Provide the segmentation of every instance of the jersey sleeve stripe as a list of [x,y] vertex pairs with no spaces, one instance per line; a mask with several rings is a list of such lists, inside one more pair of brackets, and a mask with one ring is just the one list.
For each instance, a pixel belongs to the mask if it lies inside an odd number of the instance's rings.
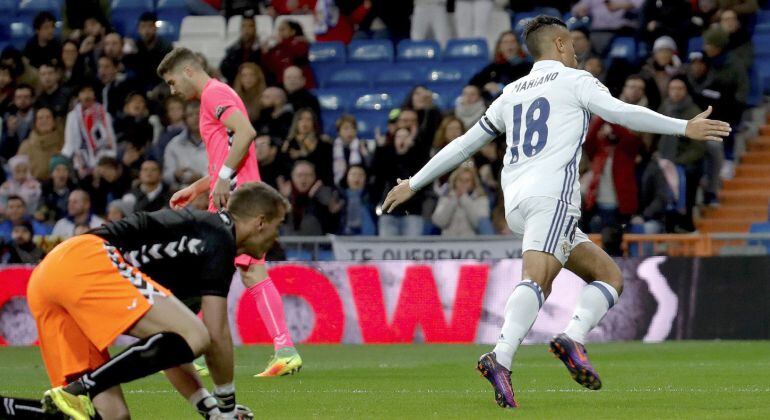
[[485,132],[491,136],[496,136],[496,135],[493,131],[486,127],[486,126],[484,123],[483,119],[481,120],[479,120],[478,124]]
[[[485,114],[479,122],[482,123],[482,122],[486,124],[492,132],[491,134],[495,136],[499,136],[503,133],[495,127],[491,122],[488,117]],[[484,127],[482,124],[482,128]],[[485,130],[488,131],[489,133],[489,130]]]

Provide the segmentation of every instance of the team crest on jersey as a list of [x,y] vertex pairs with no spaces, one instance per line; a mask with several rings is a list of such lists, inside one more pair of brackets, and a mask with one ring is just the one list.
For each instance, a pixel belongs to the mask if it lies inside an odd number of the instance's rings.
[[223,106],[221,105],[216,107],[215,112],[216,119],[220,119],[223,114],[229,107],[230,106]]
[[609,89],[602,83],[597,79],[595,79],[595,82],[599,88],[607,92],[609,92]]

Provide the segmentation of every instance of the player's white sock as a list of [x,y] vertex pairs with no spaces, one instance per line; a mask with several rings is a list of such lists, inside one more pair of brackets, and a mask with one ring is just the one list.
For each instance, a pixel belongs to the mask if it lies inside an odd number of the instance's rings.
[[505,320],[497,344],[493,350],[499,363],[510,370],[513,357],[518,347],[531,328],[545,299],[543,292],[537,283],[527,279],[519,283],[511,294],[507,301],[504,312]]
[[196,391],[189,397],[189,401],[204,418],[208,418],[213,415],[220,414],[217,403],[217,399],[208,392],[204,387]]
[[586,336],[590,330],[594,328],[612,306],[617,303],[619,297],[618,293],[614,287],[604,282],[599,281],[595,281],[584,286],[576,308],[572,318],[564,332],[567,336],[583,345]]

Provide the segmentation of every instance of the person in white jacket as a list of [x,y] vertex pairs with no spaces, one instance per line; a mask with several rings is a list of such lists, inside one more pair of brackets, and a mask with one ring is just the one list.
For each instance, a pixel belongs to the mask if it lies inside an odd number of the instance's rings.
[[450,176],[446,193],[440,198],[432,216],[432,220],[435,225],[442,229],[442,236],[448,236],[459,237],[477,235],[479,222],[490,217],[489,200],[480,182],[475,168],[469,164],[465,164],[454,171]]
[[91,85],[85,85],[78,91],[78,102],[74,109],[68,113],[65,125],[65,141],[62,151],[63,155],[72,159],[75,168],[81,178],[91,173],[97,165],[99,159],[104,156],[116,157],[117,151],[116,137],[113,128],[112,117],[103,106],[96,101],[94,89]]
[[429,39],[428,35],[432,33],[432,36],[443,48],[451,36],[451,29],[449,17],[447,10],[447,0],[414,0],[414,9],[412,17],[410,38],[415,41]]

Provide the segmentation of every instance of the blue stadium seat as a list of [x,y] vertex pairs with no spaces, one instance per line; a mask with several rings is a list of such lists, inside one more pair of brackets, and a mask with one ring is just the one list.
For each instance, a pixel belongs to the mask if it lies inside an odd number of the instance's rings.
[[339,67],[329,72],[330,73],[321,80],[321,87],[366,87],[370,86],[370,76],[363,68],[355,67]]
[[384,87],[375,85],[375,88],[388,94],[392,99],[394,103],[394,107],[400,107],[402,103],[404,103],[412,90],[414,85],[408,86],[402,86]]
[[181,10],[188,11],[187,0],[157,0],[156,11],[159,12],[169,10]]
[[416,84],[417,77],[416,77],[414,68],[401,66],[400,67],[390,66],[376,73],[374,83],[376,87],[412,86]]
[[511,14],[512,18],[511,25],[514,31],[517,35],[521,35],[522,32],[527,22],[541,13],[536,12],[520,12],[520,13]]
[[34,33],[34,31],[31,24],[26,21],[17,21],[9,24],[8,26],[10,38],[10,43],[15,47],[20,50],[22,50],[29,39]]
[[353,114],[357,121],[358,125],[358,137],[362,139],[369,139],[374,138],[375,128],[379,127],[380,131],[384,133],[387,129],[388,111],[377,112],[369,111],[360,111],[358,112],[354,112]]
[[441,49],[437,41],[430,40],[416,41],[408,40],[403,40],[397,44],[397,61],[434,61],[439,59]]
[[436,85],[428,87],[433,93],[434,104],[443,110],[449,110],[455,108],[455,101],[462,92],[463,85]]
[[16,12],[16,6],[17,0],[0,0],[0,15],[5,16],[14,16]]
[[617,37],[612,43],[609,54],[609,58],[622,58],[627,60],[630,62],[636,62],[637,58],[637,49],[636,40],[631,37]]
[[487,43],[487,41],[483,39],[453,39],[448,41],[443,56],[443,61],[467,60],[471,61],[476,60],[480,60],[486,62],[489,60],[489,53]]
[[348,46],[348,52],[347,57],[349,62],[391,63],[394,59],[393,44],[388,40],[353,40]]
[[23,0],[18,3],[17,13],[17,17],[27,20],[31,23],[35,15],[42,11],[48,11],[58,18],[60,17],[61,3],[59,0]]
[[440,65],[430,66],[425,69],[425,73],[424,82],[431,84],[439,84],[443,83],[454,84],[462,84],[466,82],[467,78],[459,66],[442,64]]
[[334,111],[345,111],[349,108],[352,101],[352,93],[350,89],[318,89],[315,93],[320,105],[322,112],[323,110]]
[[558,18],[562,18],[562,14],[561,13],[558,9],[551,7],[536,7],[533,11],[537,13]]
[[356,111],[388,111],[394,107],[395,107],[395,101],[388,93],[380,92],[364,92],[359,95],[357,95],[353,102],[353,109]]
[[313,63],[345,63],[345,45],[341,42],[317,42],[310,45],[309,56],[309,60]]
[[564,20],[569,30],[574,30],[572,29],[583,27],[590,28],[591,21],[590,17],[586,16],[581,18],[575,17],[569,13],[564,15]]
[[111,9],[114,13],[115,10],[131,10],[154,11],[154,4],[153,0],[111,0]]
[[763,78],[758,67],[757,62],[753,64],[749,71],[750,81],[750,89],[749,94],[747,100],[747,104],[752,107],[757,106],[761,103],[764,88],[763,83]]
[[702,51],[703,47],[703,38],[701,37],[694,37],[689,39],[688,44],[688,49],[687,54],[694,52],[698,52]]
[[[759,223],[754,223],[750,226],[749,233],[770,233],[770,222],[761,222]],[[770,251],[770,240],[751,240],[753,241],[748,241],[748,245],[761,245],[765,246]]]
[[328,110],[321,109],[321,118],[323,125],[323,133],[331,137],[335,138],[337,134],[336,126],[336,122],[339,117],[343,115],[344,112],[340,111]]
[[285,253],[287,261],[313,261],[313,257],[312,252],[304,250],[288,249]]
[[752,43],[754,47],[754,51],[755,57],[760,56],[770,56],[770,34],[755,34],[752,38]]
[[179,24],[181,21],[177,22],[169,20],[159,20],[156,22],[157,30],[157,35],[161,37],[170,42],[177,41],[179,37],[179,31],[180,29]]

